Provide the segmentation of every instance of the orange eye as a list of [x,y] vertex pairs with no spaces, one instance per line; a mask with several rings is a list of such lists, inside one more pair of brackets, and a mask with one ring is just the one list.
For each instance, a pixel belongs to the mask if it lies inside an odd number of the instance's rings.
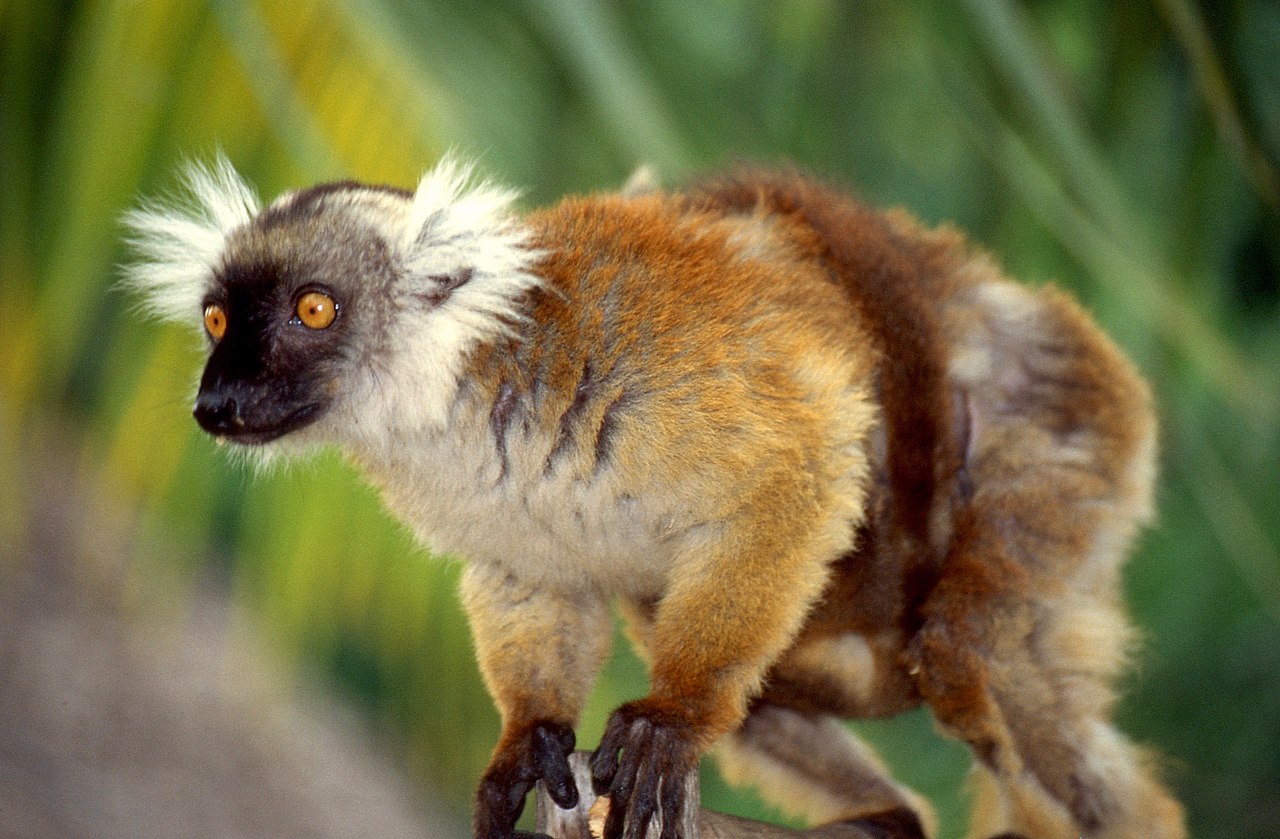
[[325,329],[333,323],[336,317],[337,306],[334,300],[326,294],[319,292],[308,292],[300,297],[297,304],[296,314],[303,325],[316,330]]
[[227,325],[226,313],[220,305],[210,304],[204,309],[204,324],[208,333],[214,341],[220,340],[225,333]]

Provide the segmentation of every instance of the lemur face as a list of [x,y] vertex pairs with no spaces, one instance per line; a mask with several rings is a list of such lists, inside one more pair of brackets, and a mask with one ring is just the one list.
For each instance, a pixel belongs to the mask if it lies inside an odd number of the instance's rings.
[[224,157],[209,167],[193,164],[186,172],[187,196],[180,202],[155,202],[132,211],[124,218],[140,259],[129,266],[126,282],[143,295],[146,308],[167,320],[203,323],[211,350],[193,412],[200,426],[220,439],[252,445],[265,454],[265,444],[307,427],[289,440],[377,446],[396,434],[443,427],[469,351],[480,342],[510,334],[523,317],[525,296],[541,282],[531,269],[540,257],[511,208],[515,193],[472,179],[470,167],[447,158],[424,176],[415,191],[351,182],[330,183],[286,194],[264,208]]
[[353,365],[358,364],[357,336],[369,337],[361,322],[371,313],[359,301],[384,288],[392,271],[386,244],[378,234],[341,209],[343,186],[322,187],[324,200],[309,190],[270,208],[228,238],[225,253],[202,304],[204,327],[212,347],[192,414],[203,429],[221,439],[244,444],[263,444],[320,420],[342,394]]
[[328,285],[315,282],[279,264],[233,265],[221,280],[218,290],[204,300],[204,323],[212,344],[193,413],[201,428],[218,437],[244,443],[263,443],[315,421],[327,409],[333,394],[335,360],[342,359],[348,303]]

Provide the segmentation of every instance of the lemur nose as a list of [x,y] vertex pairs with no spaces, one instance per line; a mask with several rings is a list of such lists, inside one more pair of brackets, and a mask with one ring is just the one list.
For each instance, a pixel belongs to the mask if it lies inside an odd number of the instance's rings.
[[221,435],[233,432],[243,425],[238,403],[234,397],[215,391],[201,390],[192,414],[201,428],[212,434]]

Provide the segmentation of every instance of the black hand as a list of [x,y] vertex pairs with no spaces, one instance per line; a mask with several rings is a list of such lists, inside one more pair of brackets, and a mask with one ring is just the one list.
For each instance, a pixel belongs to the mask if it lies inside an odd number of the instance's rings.
[[609,796],[610,806],[604,830],[604,839],[643,839],[652,817],[659,814],[662,825],[661,839],[680,839],[679,830],[684,805],[686,776],[696,769],[697,753],[691,728],[686,722],[646,710],[643,701],[622,706],[611,716],[599,746],[591,757],[592,780],[595,793]]
[[568,756],[574,749],[575,735],[570,727],[556,723],[542,722],[534,725],[526,738],[496,756],[482,779],[477,792],[473,833],[475,839],[511,839],[520,835],[515,832],[515,823],[523,811],[526,795],[538,780],[542,780],[554,802],[563,809],[571,809],[578,804],[578,793],[568,762]]

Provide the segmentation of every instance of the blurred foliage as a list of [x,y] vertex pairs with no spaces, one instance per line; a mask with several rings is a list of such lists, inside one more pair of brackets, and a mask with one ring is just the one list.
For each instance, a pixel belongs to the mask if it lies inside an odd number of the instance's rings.
[[[173,190],[180,160],[223,149],[264,195],[336,176],[408,185],[449,146],[478,156],[488,174],[525,189],[528,204],[618,184],[641,162],[672,179],[737,158],[795,161],[852,185],[874,202],[906,205],[928,221],[956,223],[1028,282],[1056,281],[1076,291],[1157,383],[1165,426],[1161,517],[1128,574],[1134,609],[1148,642],[1120,715],[1128,732],[1162,750],[1198,837],[1280,834],[1280,433],[1280,5],[1239,0],[917,0],[913,2],[604,0],[258,0],[3,0],[0,20],[0,544],[21,545],[19,466],[39,435],[62,434],[107,492],[142,510],[158,547],[135,560],[135,574],[178,563],[193,585],[227,585],[262,636],[300,670],[317,668],[362,706],[416,775],[443,787],[461,812],[497,734],[497,719],[479,681],[454,593],[456,566],[424,557],[349,469],[333,456],[266,476],[246,475],[196,432],[185,407],[201,352],[192,332],[145,323],[113,287],[123,254],[118,217],[141,196]],[[961,830],[965,752],[932,736],[926,714],[862,726],[903,777],[937,799],[950,836]],[[592,744],[610,706],[645,689],[641,665],[621,649],[600,681],[579,740]],[[707,777],[708,804],[758,814],[756,802]]]

